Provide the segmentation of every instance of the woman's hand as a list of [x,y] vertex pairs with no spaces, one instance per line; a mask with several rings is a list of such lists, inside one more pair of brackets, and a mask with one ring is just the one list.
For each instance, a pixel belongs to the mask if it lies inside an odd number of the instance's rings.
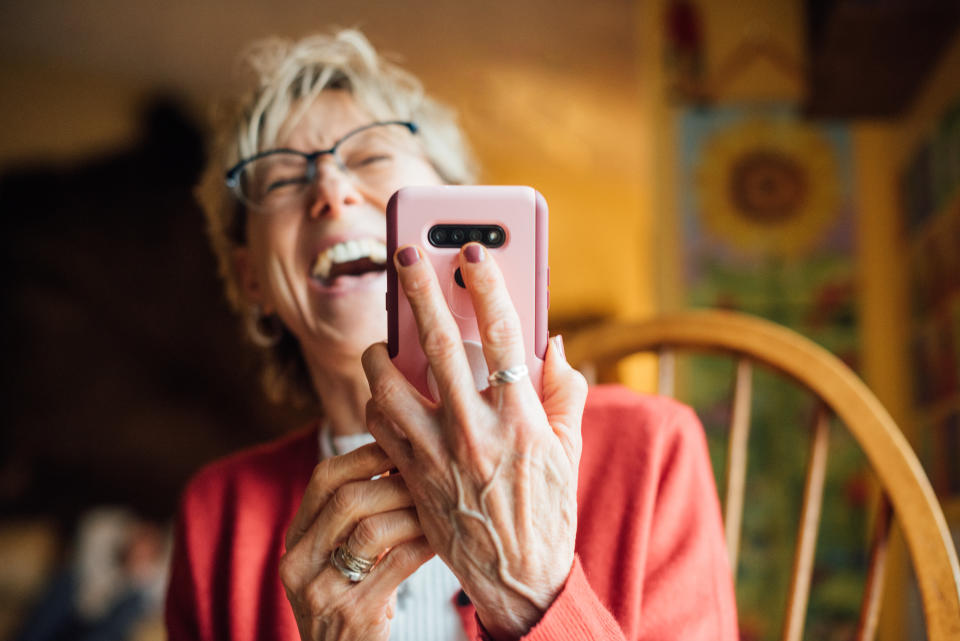
[[[441,399],[437,404],[422,397],[391,363],[384,344],[373,345],[362,358],[373,395],[367,412],[368,428],[398,468],[413,498],[425,536],[432,547],[457,576],[475,606],[485,628],[495,638],[517,638],[525,633],[538,621],[562,588],[573,562],[577,522],[576,489],[581,444],[580,425],[587,389],[585,379],[565,362],[561,343],[551,342],[544,365],[542,405],[529,379],[477,391],[455,322],[448,309],[432,267],[415,248],[405,248],[405,258],[419,258],[405,266],[395,258],[401,283],[418,323],[420,341],[436,379]],[[461,271],[476,313],[485,359],[491,372],[525,363],[522,329],[497,265],[481,245],[469,244],[461,252]]]
[[[395,467],[378,445],[371,444],[344,455],[323,460],[316,466],[298,510],[286,533],[286,551],[281,560],[279,574],[296,619],[301,638],[305,641],[359,640],[386,641],[389,635],[389,620],[392,616],[395,591],[400,583],[433,555],[420,527],[411,497],[399,476],[370,479]],[[353,583],[329,563],[331,552],[344,541],[352,555],[372,560],[387,552],[363,581]]]

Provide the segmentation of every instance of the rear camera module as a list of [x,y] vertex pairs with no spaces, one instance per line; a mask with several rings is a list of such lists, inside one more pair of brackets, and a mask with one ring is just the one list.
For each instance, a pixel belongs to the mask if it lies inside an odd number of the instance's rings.
[[504,229],[498,225],[456,224],[439,224],[430,228],[427,233],[427,237],[430,244],[436,247],[451,248],[459,248],[468,242],[479,242],[490,248],[496,248],[504,244],[506,235]]

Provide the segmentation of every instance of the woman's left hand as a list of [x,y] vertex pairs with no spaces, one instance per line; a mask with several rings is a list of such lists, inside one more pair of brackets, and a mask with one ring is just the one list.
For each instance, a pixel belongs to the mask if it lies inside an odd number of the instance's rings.
[[[421,526],[432,548],[456,574],[488,633],[495,638],[518,638],[531,629],[561,591],[573,562],[577,523],[577,481],[581,444],[580,426],[587,390],[585,379],[564,361],[562,343],[551,341],[544,364],[542,403],[528,378],[477,392],[457,326],[445,302],[433,268],[415,247],[404,256],[418,259],[405,267],[395,256],[400,283],[411,305],[419,330],[420,342],[434,374],[441,398],[438,404],[423,398],[393,365],[382,343],[367,349],[362,360],[373,393],[367,412],[368,429],[398,468],[414,500]],[[486,362],[492,372],[526,362],[521,325],[496,263],[481,245],[471,243],[460,252],[461,271],[475,309]]]

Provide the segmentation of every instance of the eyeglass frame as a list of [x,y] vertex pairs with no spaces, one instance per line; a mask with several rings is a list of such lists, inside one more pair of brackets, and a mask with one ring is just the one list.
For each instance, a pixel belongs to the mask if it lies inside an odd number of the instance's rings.
[[240,160],[225,173],[226,186],[233,192],[238,199],[248,205],[252,204],[239,193],[240,175],[243,169],[250,164],[267,156],[283,153],[291,153],[303,157],[307,163],[307,179],[312,182],[317,177],[317,160],[325,155],[331,155],[341,171],[347,171],[337,153],[340,146],[345,140],[358,133],[375,127],[389,125],[400,125],[409,130],[411,134],[416,135],[419,131],[419,126],[412,121],[392,120],[390,121],[379,121],[367,124],[349,131],[340,138],[328,149],[305,152],[288,148],[277,148],[266,150]]

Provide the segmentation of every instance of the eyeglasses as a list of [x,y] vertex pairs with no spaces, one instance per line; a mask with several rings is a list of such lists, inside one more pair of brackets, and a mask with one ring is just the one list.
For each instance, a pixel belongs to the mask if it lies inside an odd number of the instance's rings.
[[296,206],[313,195],[316,184],[319,160],[323,155],[330,155],[338,168],[362,186],[377,191],[389,187],[395,176],[397,163],[420,152],[414,135],[419,131],[415,123],[403,121],[386,121],[371,123],[348,132],[328,149],[307,153],[285,148],[264,151],[242,160],[228,170],[225,177],[227,186],[249,207],[263,211],[274,211]]

